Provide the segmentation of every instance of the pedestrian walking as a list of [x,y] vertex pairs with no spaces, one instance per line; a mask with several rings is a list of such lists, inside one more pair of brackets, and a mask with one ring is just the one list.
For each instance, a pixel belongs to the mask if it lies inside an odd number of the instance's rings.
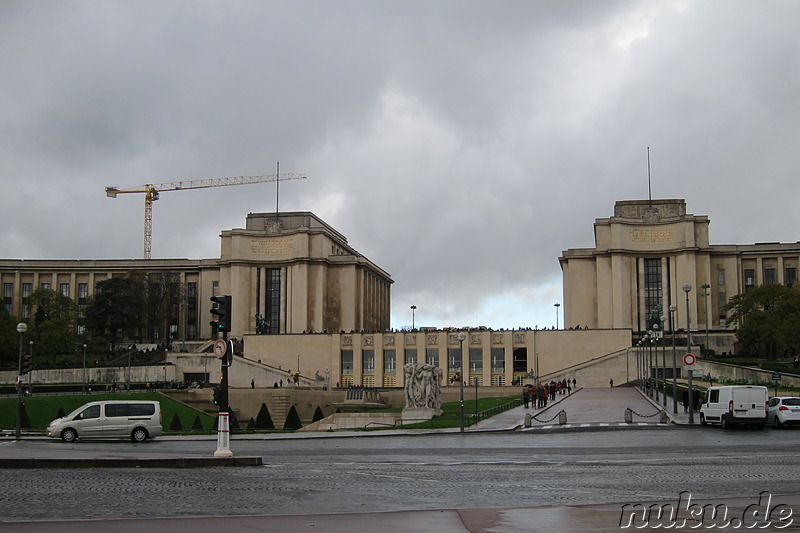
[[529,408],[530,400],[530,391],[528,387],[524,387],[522,391],[522,396],[525,410]]
[[251,379],[251,389],[254,389],[255,387],[255,383],[254,379],[255,378]]
[[612,379],[611,378],[609,382],[610,384],[610,388],[613,388],[614,386],[613,378]]
[[688,397],[688,389],[683,389],[682,394],[682,402],[684,413],[687,413],[688,411],[689,398]]

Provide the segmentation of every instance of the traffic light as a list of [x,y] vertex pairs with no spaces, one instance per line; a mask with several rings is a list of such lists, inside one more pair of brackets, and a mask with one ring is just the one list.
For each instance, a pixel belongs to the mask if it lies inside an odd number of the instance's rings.
[[212,302],[217,304],[216,308],[212,306],[211,313],[217,318],[210,322],[213,329],[219,332],[231,332],[231,295],[220,295],[218,296],[213,296],[210,298]]
[[213,400],[212,400],[214,405],[219,405],[220,401],[219,397],[220,393],[220,391],[218,387],[214,387],[213,390]]
[[27,354],[24,354],[22,360],[22,367],[21,372],[23,375],[28,373],[31,372],[32,368],[32,360],[31,355]]

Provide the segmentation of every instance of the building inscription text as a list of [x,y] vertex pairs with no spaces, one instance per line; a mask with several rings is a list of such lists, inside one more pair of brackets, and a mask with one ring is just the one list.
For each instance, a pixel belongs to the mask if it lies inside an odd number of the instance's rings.
[[654,243],[665,242],[669,242],[673,241],[674,229],[631,229],[631,238],[633,242]]
[[291,240],[285,239],[278,240],[250,240],[250,252],[256,254],[268,254],[289,253],[293,251],[293,244]]

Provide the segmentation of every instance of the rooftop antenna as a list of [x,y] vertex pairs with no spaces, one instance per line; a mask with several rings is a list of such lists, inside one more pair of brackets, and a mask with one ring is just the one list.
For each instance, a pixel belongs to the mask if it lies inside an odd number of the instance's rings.
[[[277,175],[276,184],[276,219],[279,218],[279,185],[280,181],[279,162],[276,162],[276,177]],[[648,149],[648,155],[649,153],[649,147]],[[649,154],[648,156],[648,162],[649,160]]]
[[647,150],[647,161],[648,183],[648,195],[649,205],[652,206],[651,182],[650,161],[650,149],[648,145]]

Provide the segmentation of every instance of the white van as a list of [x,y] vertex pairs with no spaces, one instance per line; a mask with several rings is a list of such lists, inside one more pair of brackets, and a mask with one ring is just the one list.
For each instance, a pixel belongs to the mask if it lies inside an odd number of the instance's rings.
[[706,393],[706,398],[700,409],[700,424],[705,425],[711,423],[720,424],[722,428],[728,428],[734,425],[752,425],[763,428],[767,422],[768,389],[763,386],[718,386],[709,388]]
[[72,442],[77,439],[128,438],[135,442],[142,442],[149,438],[162,435],[162,416],[159,401],[97,401],[85,404],[65,417],[54,420],[48,425],[47,435],[52,438],[60,438],[66,442]]

